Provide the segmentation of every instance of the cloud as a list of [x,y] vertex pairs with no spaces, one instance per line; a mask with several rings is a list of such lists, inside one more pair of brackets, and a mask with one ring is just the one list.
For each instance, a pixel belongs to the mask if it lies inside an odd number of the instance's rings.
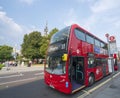
[[33,31],[39,31],[39,28],[33,25],[27,26],[29,27],[22,25],[21,25],[14,21],[14,19],[8,16],[7,15],[5,11],[0,11],[0,45],[8,45],[14,47],[16,44],[18,49],[19,48],[20,50],[20,45],[22,44],[24,35]]
[[119,46],[120,46],[119,37],[120,39],[119,29],[120,25],[120,21],[119,19],[120,15],[120,11],[117,9],[120,9],[120,2],[119,0],[113,1],[115,0],[97,0],[99,1],[95,1],[92,5],[90,5],[91,10],[91,14],[89,18],[87,19],[86,20],[84,24],[84,27],[86,27],[92,32],[98,36],[98,37],[104,39],[102,40],[106,41],[106,39],[104,35],[106,34],[104,33],[109,33],[111,35],[116,36],[117,44]]
[[19,0],[19,1],[28,5],[34,4],[32,3],[36,0]]
[[64,18],[64,25],[68,26],[72,24],[78,23],[78,16],[76,14],[74,9],[72,8],[66,13],[68,14],[65,13],[63,20]]
[[22,29],[20,25],[16,23],[15,22],[12,18],[8,17],[4,11],[0,11],[0,27],[1,27],[0,31],[3,35],[3,33],[7,33],[11,35],[12,36],[17,35],[17,33],[21,33],[22,31]]
[[2,36],[0,36],[0,40],[4,40],[4,37]]
[[91,6],[92,11],[98,13],[96,12],[100,13],[98,12],[102,12],[116,8],[120,6],[120,0],[115,0],[117,1],[113,0],[99,0],[95,2],[93,6]]
[[2,11],[0,11],[0,45],[6,44],[12,46],[14,46],[16,44],[20,44],[22,40],[21,41],[23,34],[23,30],[22,26],[18,24],[11,18],[7,16],[6,12]]
[[119,31],[120,31],[119,29],[120,25],[120,11],[117,9],[120,9],[120,0],[115,0],[117,1],[111,0],[91,0],[93,1],[89,0],[75,0],[78,2],[83,5],[87,5],[87,8],[89,9],[84,9],[84,13],[82,14],[86,14],[86,10],[89,11],[88,17],[85,17],[81,18],[79,13],[75,12],[77,11],[73,9],[75,8],[71,8],[67,13],[66,12],[63,18],[64,20],[64,24],[67,25],[71,25],[73,23],[77,23],[79,24],[87,30],[95,35],[100,38],[102,38],[102,40],[106,42],[106,39],[105,34],[108,33],[112,36],[112,35],[116,37],[117,45],[120,46],[120,40],[119,42],[120,35]]

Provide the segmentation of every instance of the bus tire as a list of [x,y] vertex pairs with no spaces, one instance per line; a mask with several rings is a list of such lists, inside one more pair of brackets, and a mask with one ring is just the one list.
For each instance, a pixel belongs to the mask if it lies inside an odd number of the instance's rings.
[[95,80],[94,81],[95,77],[94,79],[94,74],[90,74],[89,77],[89,86],[93,85]]

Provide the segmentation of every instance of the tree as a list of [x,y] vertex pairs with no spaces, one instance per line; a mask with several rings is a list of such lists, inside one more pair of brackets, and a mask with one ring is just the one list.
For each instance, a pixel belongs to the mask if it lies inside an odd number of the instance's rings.
[[21,51],[24,57],[31,59],[36,59],[41,57],[39,49],[41,46],[42,37],[40,32],[36,31],[34,31],[29,34],[24,35],[23,44],[21,45],[22,47],[22,51]]
[[9,46],[3,45],[4,46],[0,46],[0,62],[3,62],[4,61],[13,59],[12,52],[13,52],[13,48]]
[[44,58],[45,58],[46,53],[48,46],[49,42],[48,37],[44,36],[42,38],[42,44],[40,48],[40,53],[43,59]]
[[54,34],[59,31],[57,28],[55,28],[51,30],[48,36],[48,40],[50,40],[53,34]]
[[48,36],[43,36],[42,39],[42,44],[40,48],[40,53],[42,56],[42,58],[45,58],[46,52],[48,48],[49,42],[53,34],[54,34],[59,31],[57,30],[59,29],[55,28],[51,30]]
[[29,59],[32,59],[45,58],[46,53],[50,39],[53,34],[59,31],[58,30],[57,28],[54,28],[49,34],[48,36],[41,36],[41,33],[37,31],[34,31],[29,34],[25,34],[24,37],[23,42],[21,46],[22,46],[22,50],[21,51],[23,56]]

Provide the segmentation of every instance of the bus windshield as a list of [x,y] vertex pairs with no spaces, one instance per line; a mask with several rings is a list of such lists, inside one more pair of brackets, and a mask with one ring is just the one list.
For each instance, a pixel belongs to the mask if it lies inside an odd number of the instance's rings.
[[64,40],[68,40],[66,39],[70,36],[69,35],[70,26],[67,27],[54,34],[51,39],[50,44]]
[[49,56],[48,55],[47,60],[46,64],[47,62],[46,67],[46,71],[52,74],[58,74],[56,75],[65,74],[66,73],[65,68],[65,63],[66,62],[62,61],[62,57],[59,55],[55,56]]
[[62,55],[67,52],[67,42],[69,35],[70,26],[69,26],[65,28],[56,33],[52,36],[48,50],[48,54],[47,58],[46,67],[45,66],[46,71],[52,74],[59,74],[57,75],[61,74],[65,74],[66,73],[65,66],[66,62],[62,60]]

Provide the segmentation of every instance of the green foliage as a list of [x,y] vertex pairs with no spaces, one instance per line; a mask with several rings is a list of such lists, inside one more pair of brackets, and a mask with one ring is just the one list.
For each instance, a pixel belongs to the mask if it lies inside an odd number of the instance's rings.
[[47,37],[43,37],[42,40],[42,44],[40,48],[40,53],[43,59],[44,58],[45,58],[46,53],[49,42],[48,38]]
[[[29,34],[25,34],[24,37],[23,42],[21,46],[21,48],[22,56],[17,56],[17,60],[18,59],[20,60],[24,57],[28,59],[32,59],[45,58],[46,53],[48,48],[49,42],[51,38],[51,36],[55,33],[59,31],[57,30],[59,29],[55,28],[54,29],[50,31],[50,33],[46,36],[42,36],[41,33],[42,32],[34,31]],[[12,55],[13,49],[12,47],[4,45],[5,46],[0,46],[0,62],[3,62],[7,60],[12,60],[14,59]]]
[[50,32],[48,36],[48,39],[49,41],[52,36],[54,34],[59,31],[57,28],[55,28],[51,31]]
[[24,37],[23,44],[21,45],[22,47],[22,53],[24,57],[31,59],[33,59],[41,57],[39,50],[39,49],[41,46],[41,42],[42,38],[41,33],[37,31],[34,31],[28,35],[26,34]]
[[23,44],[21,45],[22,47],[22,52],[23,56],[29,59],[46,58],[45,57],[46,53],[49,43],[51,36],[55,33],[59,31],[57,30],[59,29],[55,28],[47,35],[49,36],[41,36],[41,33],[37,31],[32,32],[29,34],[24,35]]
[[40,48],[40,53],[42,56],[42,58],[45,58],[46,53],[48,48],[50,39],[52,36],[54,34],[59,31],[57,30],[59,29],[55,28],[51,31],[50,32],[48,36],[43,36],[42,40],[42,44]]
[[5,66],[2,64],[0,64],[0,71],[2,68],[3,67]]
[[4,61],[13,59],[12,54],[11,56],[13,49],[13,48],[9,46],[3,45],[5,46],[0,46],[0,62],[3,62]]

